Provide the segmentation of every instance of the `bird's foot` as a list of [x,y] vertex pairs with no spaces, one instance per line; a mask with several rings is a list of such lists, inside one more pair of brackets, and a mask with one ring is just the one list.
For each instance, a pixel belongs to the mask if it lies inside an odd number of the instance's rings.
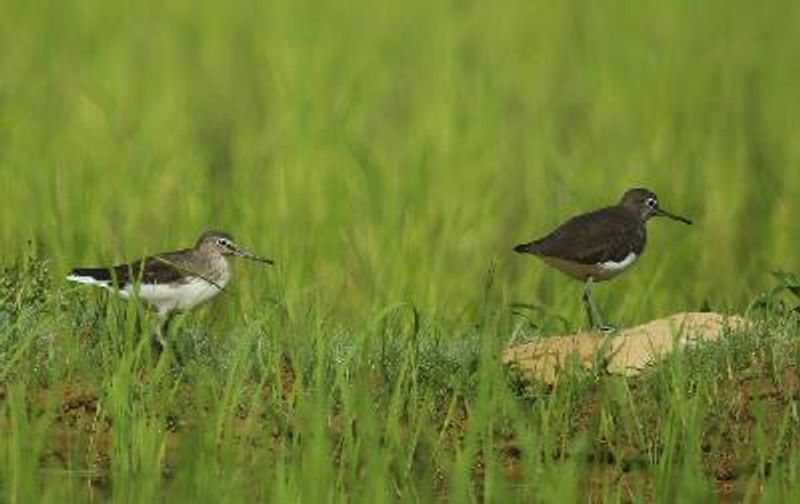
[[601,332],[605,334],[612,334],[618,331],[620,329],[618,327],[612,324],[607,323],[603,319],[595,309],[588,309],[589,326],[590,330],[595,330]]
[[606,322],[596,313],[590,310],[586,310],[588,311],[589,325],[589,329],[599,331],[605,334],[611,334],[616,332],[620,329],[616,326]]
[[167,342],[160,336],[156,336],[151,339],[151,350],[154,361],[159,361],[163,353],[167,346]]
[[607,335],[613,334],[619,331],[619,327],[607,323],[603,323],[593,328]]

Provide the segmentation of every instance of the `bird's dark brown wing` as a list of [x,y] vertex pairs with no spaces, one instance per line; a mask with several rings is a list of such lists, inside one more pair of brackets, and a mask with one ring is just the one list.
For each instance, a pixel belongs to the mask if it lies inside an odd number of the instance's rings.
[[595,264],[607,261],[620,262],[631,253],[641,254],[646,243],[646,231],[640,220],[633,214],[626,210],[618,207],[610,207],[574,217],[543,238],[517,247],[516,251],[547,257],[555,257],[585,264]]
[[185,266],[185,255],[191,251],[183,250],[176,252],[163,254],[138,260],[128,264],[119,265],[109,268],[77,268],[72,271],[72,275],[90,277],[100,282],[112,283],[118,288],[123,288],[127,285],[138,282],[152,284],[160,284],[176,282],[187,276],[191,276],[191,271]]
[[161,284],[177,282],[188,275],[188,274],[177,259],[171,254],[163,254],[158,256],[149,257],[139,260],[127,265],[119,265],[114,268],[118,284],[136,283],[138,281],[142,283],[153,284]]

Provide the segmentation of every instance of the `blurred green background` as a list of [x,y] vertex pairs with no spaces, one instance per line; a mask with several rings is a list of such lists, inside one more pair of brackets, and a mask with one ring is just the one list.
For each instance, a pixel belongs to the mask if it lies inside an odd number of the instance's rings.
[[695,219],[692,229],[666,221],[651,222],[649,251],[633,271],[595,292],[613,319],[629,323],[710,303],[712,308],[738,310],[770,283],[770,269],[798,270],[800,167],[800,4],[794,1],[688,0],[654,1],[426,1],[389,2],[344,0],[72,2],[2,0],[0,4],[0,257],[5,264],[22,255],[29,239],[39,244],[61,274],[71,266],[103,264],[188,245],[206,228],[225,228],[244,246],[275,258],[280,266],[270,273],[239,264],[235,300],[220,309],[254,310],[269,297],[282,297],[295,312],[316,306],[345,318],[359,318],[393,302],[407,301],[451,319],[463,318],[484,303],[531,303],[581,324],[580,286],[532,258],[513,255],[512,245],[542,235],[573,213],[612,203],[631,185],[655,189],[665,207]]

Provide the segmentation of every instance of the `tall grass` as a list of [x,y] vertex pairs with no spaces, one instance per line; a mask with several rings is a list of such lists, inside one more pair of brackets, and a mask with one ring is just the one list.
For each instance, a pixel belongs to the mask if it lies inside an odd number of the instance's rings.
[[[708,469],[723,453],[739,450],[737,496],[797,500],[797,400],[790,392],[762,408],[731,384],[766,377],[781,390],[792,390],[785,373],[797,367],[794,318],[770,317],[768,325],[713,349],[672,359],[641,382],[577,375],[548,393],[513,382],[495,358],[513,334],[560,331],[583,325],[578,286],[535,261],[511,254],[513,244],[542,234],[572,213],[614,202],[627,187],[644,185],[658,192],[665,207],[695,219],[693,228],[652,221],[648,252],[635,269],[596,294],[613,321],[628,324],[706,305],[721,311],[740,311],[772,282],[768,270],[800,271],[796,249],[800,154],[797,89],[800,6],[791,1],[743,1],[473,2],[275,1],[59,2],[0,1],[0,257],[3,265],[22,264],[22,274],[5,273],[0,318],[0,500],[13,502],[99,499],[150,501],[163,494],[182,500],[418,501],[446,495],[453,500],[707,500],[725,475]],[[152,362],[147,337],[153,321],[140,307],[60,283],[69,266],[111,263],[191,243],[201,231],[211,227],[229,229],[241,244],[278,261],[271,271],[240,263],[229,293],[178,321],[165,360]],[[33,250],[49,262],[40,279],[20,261]],[[533,306],[524,319],[507,308],[515,302]],[[69,400],[77,389],[93,399]]]
[[799,235],[792,199],[799,189],[795,86],[798,7],[791,2],[676,2],[510,2],[492,3],[405,2],[392,6],[374,2],[200,2],[81,3],[3,2],[2,157],[0,168],[6,210],[0,216],[0,254],[12,259],[31,238],[43,243],[61,271],[74,264],[119,260],[192,242],[201,230],[214,226],[230,229],[242,242],[279,258],[278,279],[254,272],[238,279],[247,309],[282,284],[289,309],[300,310],[315,302],[349,316],[404,300],[457,317],[471,307],[492,264],[500,297],[537,303],[571,318],[581,309],[574,286],[529,260],[508,253],[513,243],[539,235],[571,213],[613,202],[628,186],[645,185],[660,193],[664,204],[697,219],[691,230],[662,221],[651,225],[651,250],[634,274],[618,280],[619,290],[644,295],[620,296],[599,288],[602,300],[629,321],[704,303],[740,307],[765,283],[764,271],[778,266],[797,270],[792,237]]

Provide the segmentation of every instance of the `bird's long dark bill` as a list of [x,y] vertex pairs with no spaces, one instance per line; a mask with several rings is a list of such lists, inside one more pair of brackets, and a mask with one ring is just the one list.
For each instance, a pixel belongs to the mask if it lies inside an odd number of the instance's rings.
[[255,255],[245,251],[241,250],[239,252],[240,256],[254,261],[261,262],[266,264],[273,265],[274,261],[270,259]]
[[658,209],[658,215],[665,217],[690,225],[692,224],[692,221],[684,217],[677,215],[671,213],[662,209]]

